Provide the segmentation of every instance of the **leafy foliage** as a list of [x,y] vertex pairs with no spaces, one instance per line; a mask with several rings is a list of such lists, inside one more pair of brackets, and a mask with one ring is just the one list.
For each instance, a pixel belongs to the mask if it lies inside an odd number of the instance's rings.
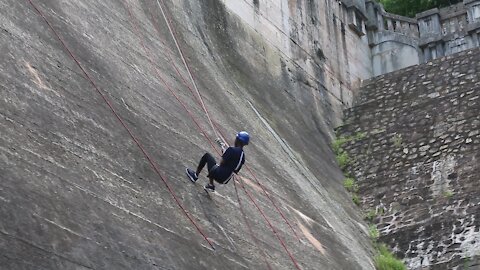
[[350,141],[350,139],[346,137],[340,137],[333,141],[332,146],[333,150],[337,155],[343,152],[342,146],[346,143]]
[[449,190],[448,190],[443,193],[444,197],[449,198],[450,198],[454,195],[453,191]]
[[346,152],[342,152],[336,156],[337,161],[341,169],[343,170],[350,164],[351,160],[347,153]]
[[378,249],[380,254],[375,257],[375,265],[377,270],[407,270],[407,269],[403,262],[397,259],[388,249],[385,245],[380,245]]
[[361,203],[360,197],[356,194],[352,194],[352,200],[358,207]]
[[356,193],[356,191],[357,193],[359,188],[357,184],[353,178],[346,178],[344,181],[344,186],[348,191]]
[[374,225],[370,225],[369,228],[369,234],[370,238],[374,241],[377,241],[380,236],[380,234],[376,226]]
[[364,217],[365,219],[366,220],[371,222],[372,221],[377,217],[377,211],[374,209],[370,209],[370,210],[366,212]]
[[411,17],[415,17],[416,14],[433,8],[440,8],[444,7],[461,2],[463,0],[380,0],[378,1],[384,5],[386,11],[396,14]]
[[399,134],[395,134],[395,135],[392,139],[392,143],[393,141],[394,146],[398,148],[402,146],[403,142],[402,141],[402,136]]

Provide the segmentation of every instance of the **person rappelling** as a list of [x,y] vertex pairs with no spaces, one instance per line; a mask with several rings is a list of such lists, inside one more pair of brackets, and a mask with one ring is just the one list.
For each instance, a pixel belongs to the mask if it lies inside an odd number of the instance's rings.
[[207,165],[208,171],[207,177],[209,178],[209,183],[203,187],[206,192],[214,192],[215,188],[214,181],[215,181],[221,184],[227,184],[230,180],[235,172],[237,175],[245,161],[245,155],[243,149],[244,146],[248,145],[250,138],[249,133],[242,131],[237,133],[233,147],[226,148],[226,145],[219,139],[215,139],[222,149],[222,155],[220,164],[218,164],[212,154],[206,152],[201,158],[196,171],[186,168],[186,174],[193,183],[196,183],[203,168]]

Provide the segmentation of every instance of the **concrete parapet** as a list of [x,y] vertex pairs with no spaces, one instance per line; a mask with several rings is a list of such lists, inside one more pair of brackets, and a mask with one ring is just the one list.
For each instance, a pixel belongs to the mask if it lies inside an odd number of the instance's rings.
[[[368,32],[369,43],[372,49],[372,57],[374,72],[377,75],[403,68],[407,65],[421,63],[479,46],[480,28],[480,0],[469,0],[441,9],[436,8],[419,13],[413,19],[389,13],[385,11],[382,5],[374,1],[367,0],[366,5],[368,20],[366,24]],[[408,62],[397,58],[406,56],[404,51],[410,51]],[[416,55],[411,49],[411,45],[416,46]],[[384,34],[385,30],[396,34]],[[405,36],[411,37],[409,40]]]

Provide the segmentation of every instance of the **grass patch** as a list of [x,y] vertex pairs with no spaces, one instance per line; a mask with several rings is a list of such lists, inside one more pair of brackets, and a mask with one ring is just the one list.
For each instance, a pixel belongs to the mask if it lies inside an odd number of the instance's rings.
[[344,152],[343,148],[342,148],[344,144],[350,141],[351,140],[347,137],[340,137],[336,139],[335,139],[332,144],[332,148],[335,154],[337,154],[337,155]]
[[463,269],[465,270],[469,269],[470,265],[470,259],[471,261],[470,257],[465,257],[463,260]]
[[378,248],[379,253],[375,258],[375,266],[377,270],[407,270],[407,269],[404,263],[400,260],[395,257],[388,249],[385,245],[380,245]]
[[339,154],[337,154],[336,159],[341,169],[343,170],[349,165],[351,160],[347,153],[346,152],[342,152]]
[[392,141],[395,147],[400,148],[402,146],[403,142],[402,136],[399,134],[395,134],[393,138],[392,137]]
[[454,194],[453,191],[448,190],[444,192],[443,195],[443,196],[447,198],[451,198]]
[[359,188],[357,184],[353,178],[346,178],[344,181],[344,186],[347,191],[357,193]]
[[366,137],[366,133],[362,132],[359,132],[355,134],[354,137],[355,140],[360,140],[365,138]]
[[351,136],[341,136],[335,139],[332,143],[332,149],[336,155],[336,159],[341,169],[344,170],[351,163],[352,159],[349,157],[347,152],[343,148],[346,143],[357,140],[360,140],[366,137],[366,134],[362,132],[359,132]]
[[372,240],[376,242],[380,236],[380,234],[376,226],[377,225],[370,225],[369,228],[369,235]]
[[362,132],[358,132],[351,136],[341,136],[335,139],[332,143],[332,148],[333,150],[337,155],[342,153],[343,151],[344,153],[343,146],[348,142],[364,139],[366,137],[366,133]]
[[352,201],[358,206],[359,206],[361,202],[360,203],[360,199],[358,195],[357,194],[353,194],[352,197]]
[[377,211],[375,209],[371,209],[365,213],[364,219],[371,222],[372,221],[377,217]]

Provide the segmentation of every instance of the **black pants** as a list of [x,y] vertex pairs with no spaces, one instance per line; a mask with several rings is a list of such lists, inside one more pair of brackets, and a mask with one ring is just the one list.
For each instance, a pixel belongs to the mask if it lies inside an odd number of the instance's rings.
[[197,170],[197,176],[201,172],[205,165],[207,165],[208,171],[209,172],[207,176],[209,177],[213,177],[214,176],[213,172],[216,168],[218,166],[216,161],[214,157],[209,153],[205,153],[207,154],[204,154],[199,163]]

